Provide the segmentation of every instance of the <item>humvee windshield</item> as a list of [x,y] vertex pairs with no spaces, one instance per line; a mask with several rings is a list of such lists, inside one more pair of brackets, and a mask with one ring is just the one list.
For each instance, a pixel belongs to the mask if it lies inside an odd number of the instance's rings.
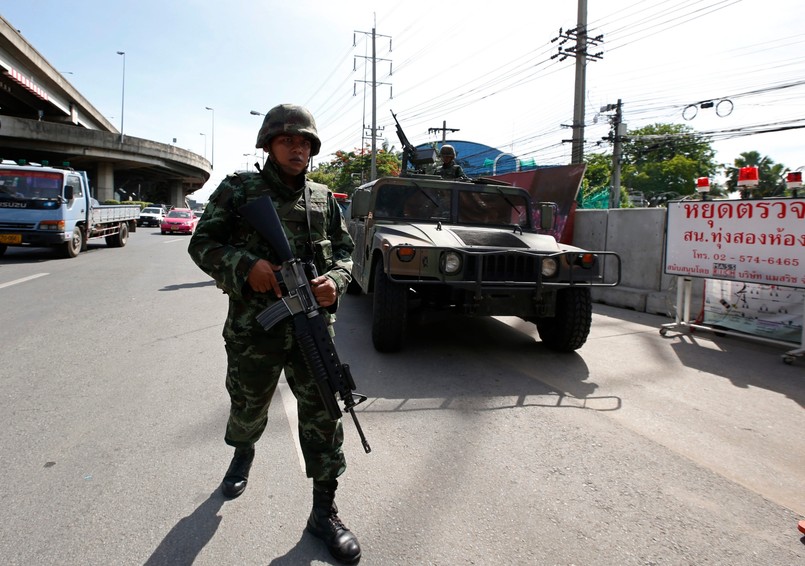
[[528,211],[527,200],[523,195],[507,193],[496,187],[481,189],[457,187],[447,188],[430,187],[416,184],[409,186],[390,185],[381,188],[377,193],[374,212],[375,218],[400,219],[407,221],[448,222],[463,224],[499,225],[528,227]]

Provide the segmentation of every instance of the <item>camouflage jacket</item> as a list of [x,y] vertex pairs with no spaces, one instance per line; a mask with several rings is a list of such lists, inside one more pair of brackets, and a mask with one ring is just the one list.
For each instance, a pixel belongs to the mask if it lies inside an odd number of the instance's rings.
[[[326,275],[336,283],[339,298],[351,280],[353,242],[347,231],[339,206],[326,186],[308,181],[300,175],[300,189],[294,191],[280,181],[271,165],[267,163],[262,172],[239,173],[226,177],[213,193],[190,241],[188,252],[193,260],[229,296],[229,311],[222,335],[229,341],[245,342],[267,334],[255,319],[256,315],[279,299],[272,293],[255,293],[247,282],[247,276],[258,259],[265,259],[278,266],[280,262],[275,252],[246,221],[237,211],[240,206],[265,194],[270,196],[276,207],[293,252],[297,257],[315,262],[318,273]],[[305,205],[305,194],[311,194],[310,211],[311,234],[309,234]],[[330,322],[334,321],[334,315],[329,315]],[[311,240],[316,251],[311,251]]]
[[454,160],[450,165],[444,165],[444,164],[437,166],[435,170],[435,174],[447,179],[456,179],[465,177],[462,167]]

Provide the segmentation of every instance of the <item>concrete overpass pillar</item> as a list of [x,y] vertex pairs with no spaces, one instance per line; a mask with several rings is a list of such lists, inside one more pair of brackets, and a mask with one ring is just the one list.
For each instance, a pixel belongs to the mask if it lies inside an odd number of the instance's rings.
[[170,182],[169,187],[169,204],[180,208],[185,207],[185,196],[183,190],[183,184],[181,180],[175,180]]
[[97,171],[95,193],[95,197],[101,204],[106,200],[115,200],[116,197],[114,193],[114,169],[112,163],[98,162]]

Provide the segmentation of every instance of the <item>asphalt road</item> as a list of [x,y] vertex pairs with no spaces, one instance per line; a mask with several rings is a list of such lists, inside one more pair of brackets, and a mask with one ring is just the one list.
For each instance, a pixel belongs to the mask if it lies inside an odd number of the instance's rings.
[[[805,514],[805,360],[783,365],[780,347],[707,333],[659,335],[664,318],[596,304],[590,341],[574,355],[558,355],[541,346],[533,326],[514,319],[447,317],[414,323],[405,352],[383,356],[371,349],[369,298],[347,296],[339,313],[336,338],[342,360],[351,365],[359,390],[370,398],[357,412],[373,450],[365,455],[351,420],[344,419],[348,464],[337,499],[343,520],[361,539],[364,564],[515,565],[805,565],[805,543],[795,525]],[[232,453],[222,440],[228,408],[221,331],[226,299],[186,255],[187,237],[161,236],[158,229],[139,229],[122,250],[95,244],[75,259],[56,259],[48,249],[10,249],[0,260],[0,320],[2,324],[0,415],[0,563],[12,565],[288,565],[333,563],[322,544],[303,531],[312,498],[295,443],[294,402],[286,387],[278,390],[245,495],[235,501],[225,501],[217,490]]]

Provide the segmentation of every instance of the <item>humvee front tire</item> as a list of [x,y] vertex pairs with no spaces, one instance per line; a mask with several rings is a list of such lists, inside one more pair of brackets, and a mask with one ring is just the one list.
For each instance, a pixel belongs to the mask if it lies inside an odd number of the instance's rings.
[[536,319],[536,325],[541,341],[550,349],[561,352],[571,352],[577,350],[585,343],[590,331],[592,315],[592,302],[589,288],[571,287],[557,291],[555,317]]
[[385,273],[382,261],[378,261],[374,269],[374,281],[372,335],[373,345],[377,351],[386,353],[400,351],[404,344],[407,319],[407,286],[391,281]]

